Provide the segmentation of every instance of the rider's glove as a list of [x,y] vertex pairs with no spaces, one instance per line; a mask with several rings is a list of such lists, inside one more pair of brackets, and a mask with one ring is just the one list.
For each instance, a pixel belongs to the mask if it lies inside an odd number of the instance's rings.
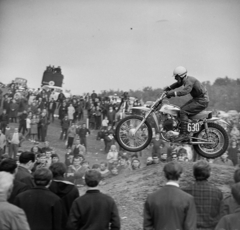
[[164,88],[163,91],[167,91],[166,92],[171,90],[172,89],[168,86]]
[[166,92],[166,97],[168,98],[175,97],[176,96],[174,91],[172,91],[168,92],[170,91]]

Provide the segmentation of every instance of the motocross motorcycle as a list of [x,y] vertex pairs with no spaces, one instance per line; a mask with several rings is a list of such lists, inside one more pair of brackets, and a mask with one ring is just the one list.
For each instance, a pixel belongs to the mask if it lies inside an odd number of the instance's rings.
[[[143,112],[139,115],[131,115],[124,118],[117,124],[115,136],[118,143],[125,150],[132,152],[140,151],[146,148],[152,140],[153,132],[153,128],[160,133],[161,137],[164,141],[176,143],[174,139],[179,136],[181,123],[179,117],[180,107],[173,105],[164,103],[164,98],[166,98],[166,93],[164,92],[152,105],[150,108],[144,107],[135,107],[134,109]],[[227,133],[223,127],[216,123],[217,120],[227,124],[227,122],[217,117],[212,117],[212,111],[202,111],[196,115],[189,117],[188,126],[189,140],[180,143],[192,145],[196,152],[200,155],[206,158],[215,158],[220,156],[227,150],[229,143],[229,138]]]

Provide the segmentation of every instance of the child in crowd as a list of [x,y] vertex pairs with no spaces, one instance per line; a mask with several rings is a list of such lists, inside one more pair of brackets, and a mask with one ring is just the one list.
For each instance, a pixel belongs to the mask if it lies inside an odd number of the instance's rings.
[[118,161],[118,151],[116,145],[111,145],[110,151],[108,152],[107,157],[107,159],[110,167],[115,161]]
[[54,155],[53,153],[51,157],[52,159],[52,164],[59,162],[60,162],[59,156],[58,155],[54,153]]

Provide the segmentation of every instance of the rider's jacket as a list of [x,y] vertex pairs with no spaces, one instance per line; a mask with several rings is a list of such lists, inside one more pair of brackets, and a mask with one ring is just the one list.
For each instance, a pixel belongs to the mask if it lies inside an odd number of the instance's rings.
[[183,89],[176,92],[177,94],[177,96],[184,96],[190,93],[193,98],[193,99],[197,100],[199,99],[203,99],[208,102],[209,102],[208,92],[207,91],[205,87],[195,78],[191,76],[186,76],[181,83],[177,82],[171,85],[170,88],[173,89],[183,86],[185,87]]

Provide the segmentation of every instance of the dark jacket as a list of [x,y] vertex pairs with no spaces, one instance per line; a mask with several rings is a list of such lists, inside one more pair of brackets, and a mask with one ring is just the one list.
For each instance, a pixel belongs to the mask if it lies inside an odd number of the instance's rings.
[[117,207],[114,200],[109,196],[102,193],[98,190],[87,190],[86,194],[76,199],[73,203],[70,213],[68,221],[68,229],[71,230],[107,230],[105,229],[112,230],[120,230],[120,220]]
[[8,197],[8,202],[14,204],[14,201],[17,195],[31,188],[26,184],[22,182],[18,181],[15,179],[13,183],[13,189],[9,198]]
[[54,112],[56,109],[56,102],[54,101],[50,101],[49,103],[48,101],[48,106],[47,106],[49,111]]
[[19,166],[18,169],[17,173],[15,177],[15,180],[18,181],[19,181],[26,184],[27,185],[31,188],[33,188],[35,185],[33,181],[33,177],[29,171],[25,168],[21,166]]
[[178,88],[182,86],[184,86],[185,87],[177,92],[177,96],[184,96],[188,94],[190,94],[193,98],[194,99],[204,99],[209,102],[208,94],[206,88],[195,78],[190,76],[186,76],[183,80],[182,83],[177,82],[171,85],[170,88],[173,89]]
[[19,194],[16,198],[14,203],[25,211],[31,230],[62,230],[62,208],[61,199],[56,195],[44,187],[36,187]]
[[153,193],[148,196],[144,206],[144,230],[150,230],[154,229],[158,230],[177,230],[175,229],[184,230],[195,230],[196,228],[197,215],[194,200],[192,196],[184,192],[179,188],[173,185],[166,185],[157,191]]
[[76,186],[70,182],[69,181],[57,180],[53,180],[49,188],[50,192],[51,191],[62,199],[67,215],[68,217],[70,210],[70,209],[74,200],[79,197],[79,192]]

